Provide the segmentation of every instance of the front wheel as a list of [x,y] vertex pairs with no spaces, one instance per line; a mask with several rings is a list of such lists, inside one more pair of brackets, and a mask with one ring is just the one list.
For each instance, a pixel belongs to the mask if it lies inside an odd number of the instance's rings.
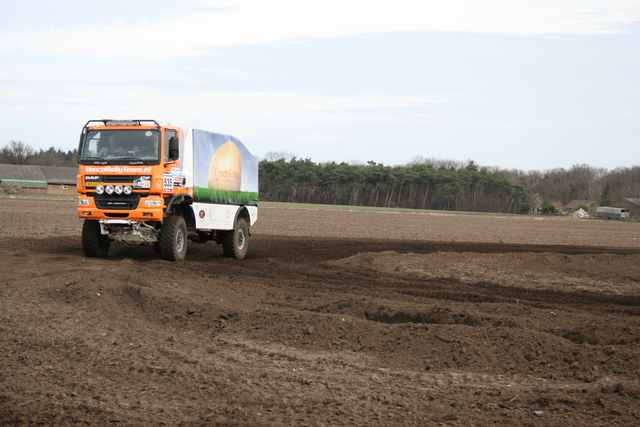
[[87,257],[107,257],[110,247],[110,242],[107,237],[101,234],[101,229],[99,221],[86,219],[83,224],[82,233],[82,245],[84,252]]
[[171,261],[179,261],[184,259],[187,251],[187,230],[185,221],[183,217],[178,215],[172,215],[165,220],[160,233],[160,253],[162,258]]
[[226,232],[222,240],[223,251],[225,256],[230,257],[234,257],[239,260],[243,260],[248,250],[249,242],[249,230],[247,222],[244,218],[240,217],[237,221],[234,229]]

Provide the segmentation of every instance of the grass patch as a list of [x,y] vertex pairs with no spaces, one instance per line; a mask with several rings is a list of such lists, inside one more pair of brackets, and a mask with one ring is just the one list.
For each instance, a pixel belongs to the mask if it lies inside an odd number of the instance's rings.
[[198,202],[209,203],[235,204],[252,205],[257,204],[258,198],[258,192],[229,192],[200,187],[194,187],[194,201]]

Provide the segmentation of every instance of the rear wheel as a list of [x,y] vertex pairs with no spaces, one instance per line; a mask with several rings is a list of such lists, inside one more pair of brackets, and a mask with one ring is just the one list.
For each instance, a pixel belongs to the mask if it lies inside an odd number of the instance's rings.
[[239,260],[244,259],[248,249],[249,243],[249,229],[245,218],[239,217],[233,230],[231,230],[225,233],[222,240],[223,251],[225,256],[230,257],[234,257]]
[[84,252],[87,257],[107,257],[110,247],[110,242],[106,236],[102,235],[99,221],[86,219],[83,224],[82,233],[82,244]]
[[187,251],[187,233],[186,224],[184,218],[178,215],[172,215],[165,220],[160,233],[160,248],[161,258],[172,261],[179,261],[184,259]]

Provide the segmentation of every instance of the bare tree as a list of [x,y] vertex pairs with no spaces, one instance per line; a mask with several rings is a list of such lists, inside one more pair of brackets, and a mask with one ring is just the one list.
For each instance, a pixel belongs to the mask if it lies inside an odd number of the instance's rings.
[[6,146],[0,150],[2,157],[6,158],[7,162],[11,164],[21,165],[25,165],[30,157],[34,155],[35,151],[32,147],[20,141],[12,141]]

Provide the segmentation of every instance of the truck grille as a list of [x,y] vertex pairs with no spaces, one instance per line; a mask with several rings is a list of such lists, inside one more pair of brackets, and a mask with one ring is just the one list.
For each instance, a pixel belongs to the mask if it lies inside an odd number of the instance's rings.
[[106,184],[119,183],[131,183],[135,180],[139,178],[139,176],[137,175],[102,175],[104,176],[100,176],[100,181]]
[[138,205],[140,200],[140,196],[135,194],[126,196],[124,195],[95,195],[95,200],[96,206],[100,209],[106,209],[131,210],[136,209]]

